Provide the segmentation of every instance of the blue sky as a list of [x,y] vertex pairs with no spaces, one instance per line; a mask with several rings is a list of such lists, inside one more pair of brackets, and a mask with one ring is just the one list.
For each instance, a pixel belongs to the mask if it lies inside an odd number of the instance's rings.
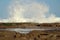
[[[50,6],[50,12],[54,12],[52,13],[56,14],[56,16],[60,17],[60,0],[36,0],[39,2],[44,2],[48,5]],[[9,4],[11,1],[12,0],[0,0],[0,18],[6,18],[8,16],[3,16],[8,14],[6,10],[8,9],[6,9]]]
[[[8,17],[7,7],[9,4],[10,0],[0,0],[0,18],[4,18],[4,19]],[[6,17],[6,15],[7,15],[7,16]]]
[[[40,3],[44,3],[49,6],[49,13],[52,13],[58,17],[60,17],[60,0],[36,0],[36,2]],[[13,0],[0,0],[0,19],[5,19],[9,17],[9,14],[7,8],[8,10],[8,7],[12,1]]]
[[54,12],[52,13],[56,14],[56,16],[60,17],[60,0],[36,0],[40,3],[41,2],[45,2],[48,6],[49,4],[50,10],[49,8],[50,12]]

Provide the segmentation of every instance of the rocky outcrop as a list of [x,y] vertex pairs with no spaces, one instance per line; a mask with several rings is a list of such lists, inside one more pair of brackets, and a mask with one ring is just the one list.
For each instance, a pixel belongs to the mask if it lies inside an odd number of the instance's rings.
[[60,27],[60,23],[0,23],[0,28],[33,28],[46,27]]
[[36,23],[0,23],[0,28],[26,28],[35,27]]

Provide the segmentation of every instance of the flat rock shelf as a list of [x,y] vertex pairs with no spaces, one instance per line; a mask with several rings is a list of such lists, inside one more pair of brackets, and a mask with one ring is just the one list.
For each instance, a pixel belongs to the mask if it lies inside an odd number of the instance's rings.
[[47,31],[49,30],[45,31],[35,30],[28,32],[30,33],[24,34],[17,32],[13,31],[1,30],[0,30],[0,40],[60,40],[60,31]]
[[60,23],[0,23],[0,40],[60,40]]

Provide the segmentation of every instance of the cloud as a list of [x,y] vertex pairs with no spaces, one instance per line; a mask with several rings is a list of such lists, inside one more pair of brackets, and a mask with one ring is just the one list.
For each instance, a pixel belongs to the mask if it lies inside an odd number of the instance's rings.
[[[57,22],[60,20],[60,18],[57,17],[53,14],[51,14],[49,12],[49,6],[48,5],[43,3],[39,3],[34,0],[13,0],[9,6],[8,5],[8,10],[10,17],[6,19],[1,19],[0,22],[32,22],[43,23],[48,22],[46,23]],[[48,14],[50,14],[48,17],[45,16]]]

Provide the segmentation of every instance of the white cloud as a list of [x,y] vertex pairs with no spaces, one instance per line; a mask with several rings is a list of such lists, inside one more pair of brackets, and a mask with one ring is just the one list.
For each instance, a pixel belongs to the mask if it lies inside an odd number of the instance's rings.
[[11,4],[9,5],[8,10],[10,17],[7,19],[2,19],[2,21],[0,19],[0,22],[35,22],[41,23],[48,22],[49,23],[54,22],[58,22],[60,19],[60,18],[56,17],[54,14],[48,15],[50,16],[46,18],[46,16],[49,12],[49,6],[43,3],[39,3],[34,0],[13,0]]

